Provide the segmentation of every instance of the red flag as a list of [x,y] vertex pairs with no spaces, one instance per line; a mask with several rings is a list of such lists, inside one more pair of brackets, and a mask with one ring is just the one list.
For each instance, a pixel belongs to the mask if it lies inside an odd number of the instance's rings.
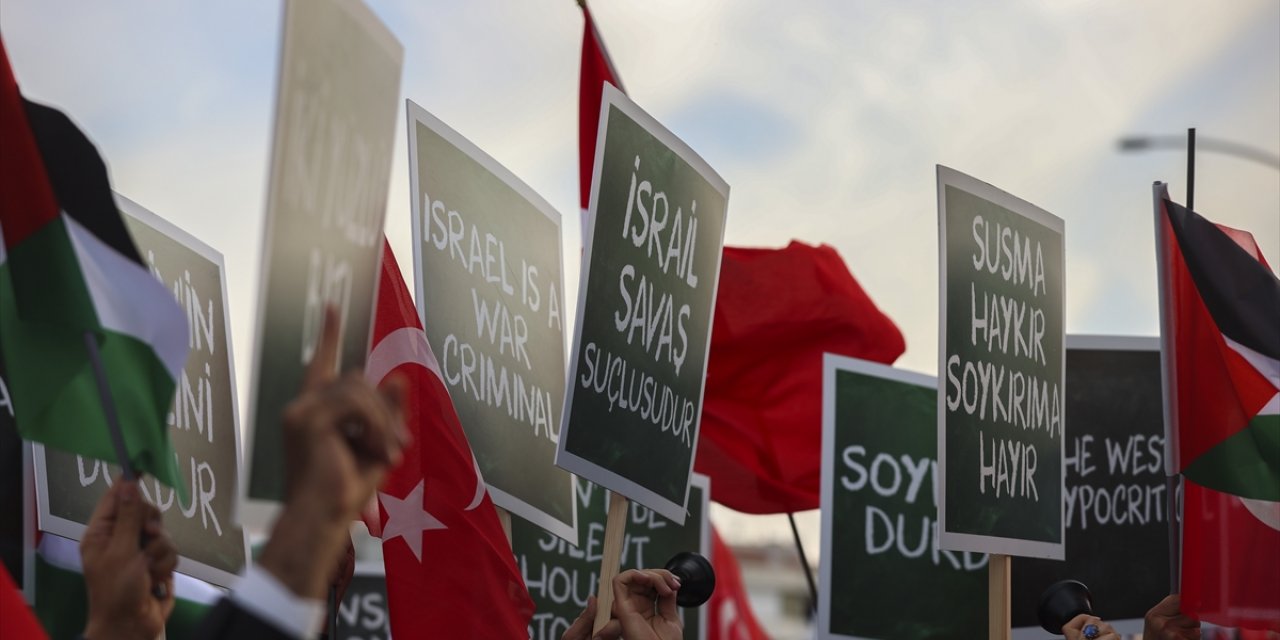
[[739,566],[732,552],[713,527],[711,531],[712,537],[712,556],[711,561],[716,573],[716,587],[708,604],[708,628],[707,636],[708,640],[768,640],[768,636],[762,629],[753,612],[743,582]]
[[433,637],[506,639],[527,636],[533,606],[448,394],[409,293],[389,245],[385,241],[373,339],[365,373],[368,379],[380,383],[395,372],[409,381],[404,420],[413,437],[401,464],[390,473],[378,494],[379,518],[369,530],[379,530],[382,538],[392,636],[399,638]]
[[1166,411],[1170,448],[1170,471],[1184,474],[1184,506],[1181,575],[1182,607],[1186,614],[1224,626],[1280,630],[1280,458],[1280,288],[1280,281],[1265,263],[1250,233],[1219,226],[1169,200],[1164,185],[1156,184],[1155,195],[1166,384]]
[[712,499],[735,510],[750,513],[779,513],[813,509],[819,507],[822,376],[822,358],[824,351],[891,364],[905,349],[904,339],[895,324],[877,308],[850,273],[836,250],[826,245],[815,247],[794,241],[784,249],[725,248],[714,317],[696,470],[711,477]]
[[603,88],[604,83],[610,83],[622,91],[622,85],[605,50],[585,2],[579,2],[585,16],[580,73],[579,134],[580,152],[580,205],[583,212],[582,225],[584,244],[591,228],[590,221],[585,218],[589,202]]
[[1280,510],[1271,503],[1263,504],[1201,487],[1189,479],[1184,479],[1183,536],[1181,579],[1182,612],[1201,620],[1224,626],[1280,631],[1280,534]]
[[47,635],[39,624],[12,580],[6,568],[0,566],[0,638],[47,639]]

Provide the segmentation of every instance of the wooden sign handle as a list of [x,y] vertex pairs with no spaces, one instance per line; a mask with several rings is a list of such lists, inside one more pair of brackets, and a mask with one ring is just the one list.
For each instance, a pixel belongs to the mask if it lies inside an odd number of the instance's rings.
[[622,548],[624,539],[627,511],[629,503],[627,498],[616,492],[611,492],[603,546],[597,598],[597,611],[592,633],[597,633],[610,621],[613,599],[612,582],[619,572]]
[[1011,636],[1011,615],[1010,596],[1011,574],[1011,557],[1003,554],[989,554],[989,604],[988,608],[989,626],[989,640],[1009,640]]
[[501,526],[508,542],[509,547],[511,547],[513,543],[513,537],[511,515],[505,508],[495,507],[496,512]]

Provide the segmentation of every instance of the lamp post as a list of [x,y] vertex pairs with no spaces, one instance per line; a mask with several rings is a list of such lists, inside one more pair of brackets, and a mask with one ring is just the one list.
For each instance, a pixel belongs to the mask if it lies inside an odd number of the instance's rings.
[[[1280,171],[1280,156],[1259,148],[1227,140],[1202,136],[1198,136],[1195,143],[1198,151],[1208,151],[1229,155],[1262,164]],[[1188,141],[1186,137],[1178,135],[1133,135],[1122,137],[1117,141],[1119,150],[1123,152],[1137,152],[1155,149],[1187,149]]]

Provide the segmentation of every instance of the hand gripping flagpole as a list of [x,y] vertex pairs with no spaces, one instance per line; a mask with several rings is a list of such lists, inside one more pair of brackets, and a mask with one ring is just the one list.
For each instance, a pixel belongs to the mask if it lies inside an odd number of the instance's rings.
[[[106,420],[110,437],[124,481],[137,481],[137,474],[130,461],[123,434],[118,419],[117,409],[107,380],[96,337],[92,331],[87,330],[83,333],[86,350],[88,355]],[[157,583],[152,590],[153,597],[163,600],[167,596],[165,584]],[[139,541],[139,548],[145,547],[148,538],[144,531]],[[163,629],[160,638],[165,637]]]

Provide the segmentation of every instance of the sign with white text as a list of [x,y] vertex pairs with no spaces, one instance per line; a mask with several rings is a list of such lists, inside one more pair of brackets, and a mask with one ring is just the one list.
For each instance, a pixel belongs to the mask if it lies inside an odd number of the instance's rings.
[[940,482],[938,522],[943,549],[1059,559],[1064,555],[1063,483],[1064,367],[1064,228],[1062,220],[1029,203],[964,174],[940,165],[937,169],[940,265],[939,392],[937,396],[937,429]]
[[570,371],[557,464],[647,506],[673,521],[681,523],[697,444],[714,303],[720,267],[729,186],[686,145],[608,83],[604,87],[589,212],[594,228],[586,246]]
[[942,549],[937,541],[936,382],[934,378],[875,363],[825,354],[823,379],[822,516],[818,634],[821,640],[864,638],[894,639],[975,637],[987,628],[987,555]]
[[[609,491],[582,478],[575,478],[576,495],[581,526],[579,544],[575,546],[522,522],[512,521],[512,547],[523,578],[535,605],[535,613],[530,624],[530,640],[558,640],[585,607],[589,596],[595,595],[603,550],[609,499]],[[621,570],[636,568],[661,568],[672,557],[681,551],[694,551],[710,559],[710,525],[708,519],[709,478],[695,474],[691,481],[688,516],[682,526],[637,503],[628,504],[621,560]],[[685,640],[700,640],[706,636],[706,606],[693,609],[681,609]]]
[[1169,592],[1169,541],[1168,500],[1164,462],[1164,441],[1159,338],[1068,335],[1066,345],[1066,407],[1065,508],[1067,549],[1064,561],[1028,559],[1012,563],[1012,623],[1016,636],[1035,638],[1049,637],[1039,626],[1035,612],[1040,594],[1051,584],[1063,579],[1078,579],[1091,588],[1095,612],[1123,634],[1142,632],[1145,613]]
[[[143,496],[161,510],[166,531],[172,537],[181,559],[177,571],[220,586],[229,587],[246,566],[249,546],[244,532],[234,518],[240,478],[240,434],[222,255],[198,240],[130,200],[116,196],[123,219],[151,273],[171,291],[186,314],[190,329],[190,350],[168,417],[171,441],[192,500],[183,505],[174,490],[149,477],[139,483]],[[79,541],[98,501],[119,474],[118,466],[34,444],[39,525],[43,530]]]
[[338,609],[335,640],[387,640],[391,639],[385,573],[381,564],[370,564],[358,563]]
[[407,109],[416,298],[427,338],[437,356],[440,372],[495,504],[571,542],[577,542],[572,474],[554,465],[565,385],[564,299],[562,285],[560,216],[550,205],[499,163],[410,100]]
[[253,384],[250,497],[281,502],[284,491],[281,421],[282,410],[299,391],[319,336],[326,305],[336,308],[342,325],[339,368],[361,367],[368,352],[383,237],[383,229],[404,49],[361,0],[286,0],[259,295]]

